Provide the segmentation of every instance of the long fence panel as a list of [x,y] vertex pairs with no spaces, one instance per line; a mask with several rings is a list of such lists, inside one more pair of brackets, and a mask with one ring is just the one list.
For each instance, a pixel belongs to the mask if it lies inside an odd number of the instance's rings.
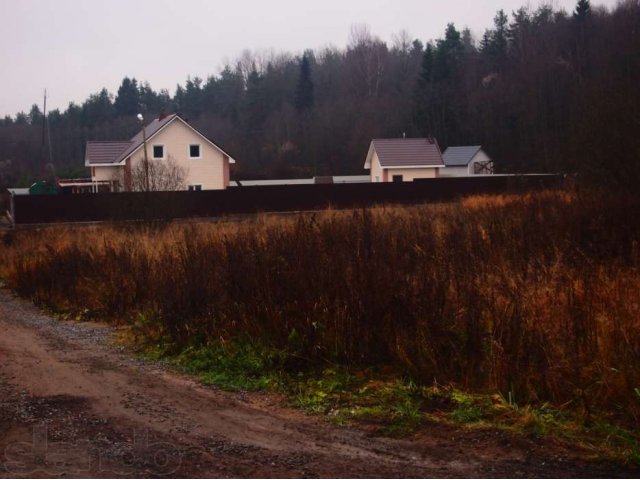
[[446,201],[474,194],[521,192],[534,189],[551,188],[562,188],[565,178],[560,175],[533,175],[509,176],[497,175],[482,177],[458,177],[416,180],[412,182],[396,183],[328,184],[232,187],[225,190],[207,191],[96,193],[49,195],[21,195],[12,197],[12,215],[16,224],[29,224],[63,222],[83,222],[170,219],[197,217],[211,217],[262,212],[284,212],[314,210],[330,207],[337,208],[365,207],[380,204],[410,204],[438,201]]

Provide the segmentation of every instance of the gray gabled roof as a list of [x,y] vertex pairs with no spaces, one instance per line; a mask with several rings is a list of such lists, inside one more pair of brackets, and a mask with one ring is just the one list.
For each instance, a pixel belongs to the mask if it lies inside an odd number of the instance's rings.
[[458,146],[448,147],[442,155],[444,162],[446,166],[466,166],[478,152],[481,148],[480,144],[475,146]]
[[370,159],[374,149],[383,168],[422,167],[433,167],[444,166],[440,150],[436,141],[425,138],[403,138],[401,139],[373,139],[370,148],[365,167],[369,169]]

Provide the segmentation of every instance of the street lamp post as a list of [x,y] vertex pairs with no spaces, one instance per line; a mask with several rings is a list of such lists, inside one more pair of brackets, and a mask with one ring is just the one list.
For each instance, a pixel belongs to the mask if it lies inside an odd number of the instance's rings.
[[149,192],[149,166],[147,153],[146,138],[146,130],[143,122],[144,118],[140,112],[137,116],[138,120],[141,122],[142,126],[143,144],[144,158],[145,180],[145,191]]

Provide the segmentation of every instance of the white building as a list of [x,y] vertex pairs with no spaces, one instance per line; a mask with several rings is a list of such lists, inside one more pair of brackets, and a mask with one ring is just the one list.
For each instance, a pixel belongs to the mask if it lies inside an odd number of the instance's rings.
[[364,165],[364,169],[370,169],[371,183],[386,182],[405,182],[420,178],[437,178],[444,165],[440,150],[435,139],[427,138],[402,138],[398,139],[372,139]]
[[467,176],[487,174],[493,174],[493,162],[487,154],[482,150],[481,146],[454,146],[446,149],[442,156],[446,167],[440,171],[440,175],[444,177],[461,176]]

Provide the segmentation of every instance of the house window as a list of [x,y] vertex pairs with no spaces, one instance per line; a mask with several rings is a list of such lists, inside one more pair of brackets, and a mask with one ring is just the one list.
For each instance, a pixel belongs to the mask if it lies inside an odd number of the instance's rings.
[[153,150],[152,155],[153,159],[163,159],[164,157],[164,146],[162,145],[153,145]]
[[403,182],[403,175],[393,175],[392,179],[394,183],[399,183]]
[[189,158],[192,159],[197,159],[201,158],[200,151],[200,145],[198,144],[192,144],[190,145],[189,146]]
[[188,187],[188,191],[201,191],[202,189],[202,185],[189,185]]

